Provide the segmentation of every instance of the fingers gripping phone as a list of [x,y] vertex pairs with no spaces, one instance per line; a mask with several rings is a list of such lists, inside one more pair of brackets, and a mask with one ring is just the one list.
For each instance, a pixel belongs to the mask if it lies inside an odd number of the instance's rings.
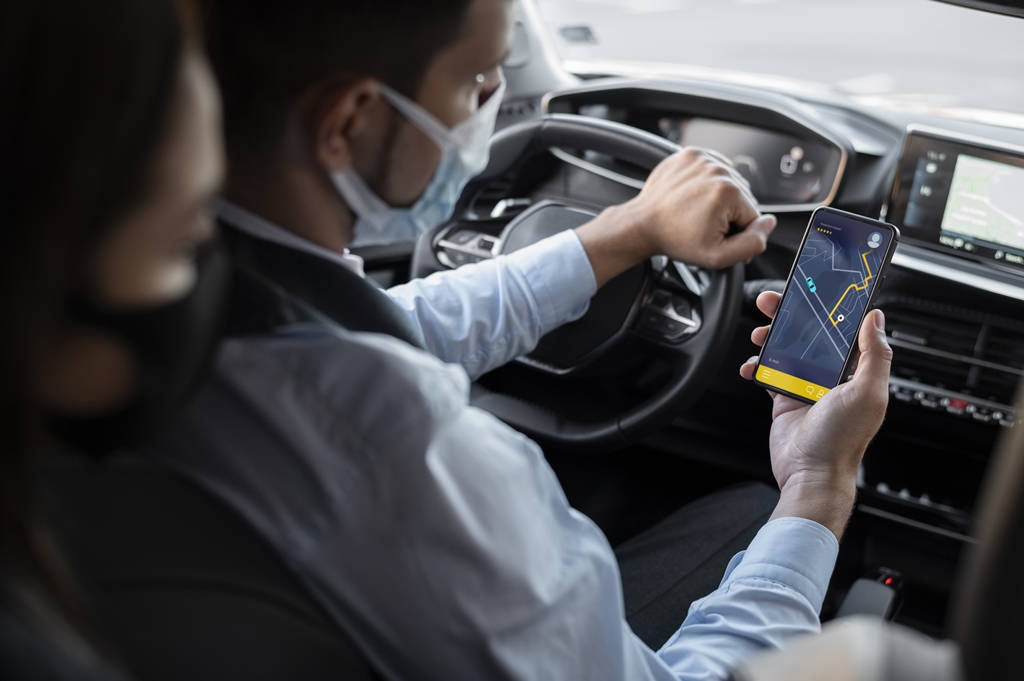
[[804,236],[776,314],[772,322],[755,370],[755,383],[769,389],[809,403],[816,402],[847,378],[855,352],[860,327],[873,302],[899,240],[899,230],[890,224],[822,206],[814,211]]

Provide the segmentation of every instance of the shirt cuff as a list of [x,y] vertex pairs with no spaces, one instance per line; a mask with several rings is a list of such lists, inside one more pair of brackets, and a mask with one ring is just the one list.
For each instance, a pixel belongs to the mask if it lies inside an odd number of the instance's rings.
[[544,333],[563,323],[577,319],[586,312],[590,300],[597,291],[596,279],[588,256],[575,230],[566,230],[513,253],[508,256],[509,263],[522,273],[537,303],[541,326]]
[[721,586],[740,580],[765,579],[787,585],[797,591],[809,601],[816,611],[820,611],[838,554],[839,544],[834,534],[821,524],[804,518],[784,517],[769,522],[759,531],[746,550],[736,555],[727,568]]

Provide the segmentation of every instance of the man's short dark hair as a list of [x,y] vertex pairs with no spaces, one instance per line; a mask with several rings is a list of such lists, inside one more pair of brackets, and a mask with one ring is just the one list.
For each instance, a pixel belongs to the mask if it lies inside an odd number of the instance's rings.
[[315,84],[329,83],[339,89],[361,77],[373,77],[414,99],[427,69],[439,52],[454,43],[461,34],[471,0],[209,0],[210,51],[223,91],[228,152],[264,155],[277,149],[288,115],[298,98]]

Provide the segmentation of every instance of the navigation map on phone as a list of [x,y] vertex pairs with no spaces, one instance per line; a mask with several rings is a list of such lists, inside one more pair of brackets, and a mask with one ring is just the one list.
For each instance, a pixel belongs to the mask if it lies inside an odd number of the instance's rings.
[[821,211],[816,213],[795,268],[792,279],[777,313],[756,374],[758,381],[816,402],[839,383],[844,365],[856,343],[856,336],[893,236],[890,230],[829,212]]

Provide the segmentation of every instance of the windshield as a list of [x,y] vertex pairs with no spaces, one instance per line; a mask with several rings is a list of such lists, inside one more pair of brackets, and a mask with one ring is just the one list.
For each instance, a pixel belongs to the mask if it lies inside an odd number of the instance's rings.
[[960,116],[985,110],[1015,114],[1002,119],[1019,128],[1024,112],[1024,20],[976,11],[929,0],[537,0],[557,46],[570,71],[597,73],[612,72],[627,75],[655,72],[715,78],[733,82],[773,86],[778,90],[839,92],[868,104],[879,104]]

